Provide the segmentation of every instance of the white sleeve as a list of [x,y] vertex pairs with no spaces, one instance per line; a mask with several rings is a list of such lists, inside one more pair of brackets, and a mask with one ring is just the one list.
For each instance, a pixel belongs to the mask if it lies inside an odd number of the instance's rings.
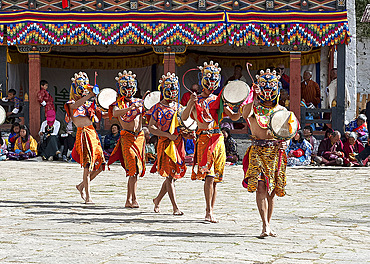
[[58,135],[60,127],[60,122],[57,120],[55,120],[54,125],[53,133],[50,135]]
[[2,100],[4,102],[8,102],[8,99],[5,97],[3,97]]
[[12,111],[13,114],[18,114],[19,113],[19,109],[18,108],[14,108]]
[[41,133],[45,133],[45,128],[47,123],[45,120],[41,125],[40,131],[39,132],[39,136]]

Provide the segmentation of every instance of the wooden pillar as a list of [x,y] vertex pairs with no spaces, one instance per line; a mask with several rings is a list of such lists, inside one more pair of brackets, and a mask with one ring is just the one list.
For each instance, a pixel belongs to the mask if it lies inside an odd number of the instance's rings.
[[345,83],[346,51],[346,44],[341,44],[337,46],[337,104],[332,114],[332,126],[334,130],[339,130],[343,134],[344,130],[345,112]]
[[7,61],[7,47],[5,46],[0,46],[0,91],[2,92],[2,96],[5,97],[6,95],[7,78],[6,73]]
[[31,135],[35,138],[38,138],[38,132],[40,128],[40,105],[37,100],[37,93],[40,89],[41,73],[41,66],[40,53],[37,51],[32,51],[28,53],[29,63],[29,121],[29,127]]
[[171,52],[171,47],[167,47],[167,49],[165,53],[164,54],[164,74],[167,74],[168,72],[175,73],[176,68],[175,57],[175,52]]
[[290,52],[290,111],[293,111],[296,116],[300,121],[301,118],[300,112],[301,92],[301,53],[299,52]]

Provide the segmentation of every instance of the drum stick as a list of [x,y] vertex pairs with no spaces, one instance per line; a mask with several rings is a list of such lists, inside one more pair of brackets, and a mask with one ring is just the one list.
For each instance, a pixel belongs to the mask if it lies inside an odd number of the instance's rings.
[[249,69],[249,65],[252,66],[252,64],[248,62],[246,64],[246,68],[249,75],[252,81],[253,84],[254,82],[254,80],[251,74]]
[[94,85],[96,85],[97,75],[98,75],[96,71],[95,72],[95,81]]
[[186,87],[184,80],[185,75],[190,71],[195,70],[200,70],[197,68],[194,68],[187,70],[184,74],[182,78],[182,83],[185,89],[190,92],[193,93],[190,89]]

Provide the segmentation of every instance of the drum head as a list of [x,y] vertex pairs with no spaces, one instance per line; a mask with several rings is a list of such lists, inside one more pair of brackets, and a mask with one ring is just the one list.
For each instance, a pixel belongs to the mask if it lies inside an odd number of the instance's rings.
[[117,97],[117,93],[114,89],[110,88],[103,88],[97,96],[97,102],[99,106],[105,110],[108,110],[110,105],[116,101]]
[[178,117],[180,125],[180,126],[185,128],[186,130],[191,131],[195,131],[197,128],[197,122],[189,116],[190,117],[186,120],[183,120],[182,116],[183,112],[185,109],[185,107],[181,106],[180,107],[178,113]]
[[147,110],[151,109],[154,105],[160,102],[161,92],[159,91],[153,91],[146,95],[144,99],[144,108]]
[[4,123],[6,119],[6,112],[4,108],[0,105],[0,125]]
[[[272,133],[275,138],[281,140],[288,140],[294,137],[297,132],[298,128],[298,121],[293,112],[285,110],[278,110],[270,115],[270,118],[268,126]],[[289,123],[290,118],[292,113],[292,123]]]
[[222,96],[223,96],[224,101],[231,104],[237,104],[242,102],[246,99],[250,92],[250,87],[244,82],[239,80],[235,80],[230,82],[224,87]]

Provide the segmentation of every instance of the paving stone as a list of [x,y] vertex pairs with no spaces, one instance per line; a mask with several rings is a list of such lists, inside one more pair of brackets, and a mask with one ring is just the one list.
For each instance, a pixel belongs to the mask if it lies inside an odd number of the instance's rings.
[[369,184],[370,169],[366,168],[339,168],[321,167],[287,168],[287,193],[286,197],[277,197],[272,222],[273,229],[278,233],[278,237],[257,238],[262,227],[255,201],[255,194],[248,193],[241,185],[243,171],[241,166],[226,166],[224,183],[218,185],[218,195],[215,207],[215,215],[221,221],[215,225],[204,222],[205,206],[202,181],[191,181],[189,167],[185,177],[175,182],[179,208],[185,212],[184,216],[173,216],[171,203],[166,195],[161,203],[161,214],[154,213],[152,200],[158,193],[164,179],[160,175],[148,173],[138,180],[138,191],[139,209],[124,209],[127,180],[121,166],[113,164],[110,171],[102,172],[92,183],[91,190],[95,205],[84,205],[75,187],[82,180],[82,170],[78,164],[55,162],[19,162],[7,161],[0,164],[0,263],[218,263],[251,263],[255,264],[306,263],[369,263],[370,255]]

